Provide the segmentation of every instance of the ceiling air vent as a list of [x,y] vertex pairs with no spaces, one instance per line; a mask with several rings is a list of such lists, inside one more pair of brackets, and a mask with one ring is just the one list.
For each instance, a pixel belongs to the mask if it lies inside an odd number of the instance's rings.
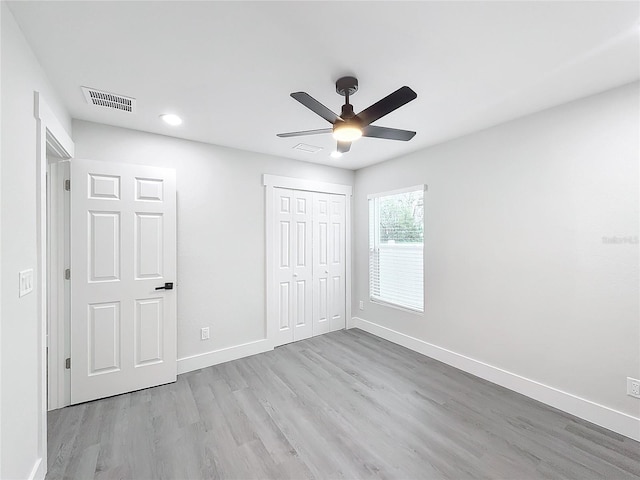
[[309,153],[316,153],[322,150],[322,147],[319,147],[307,144],[301,143],[300,143],[291,148],[295,149]]
[[136,100],[133,98],[115,94],[83,86],[81,88],[87,102],[92,105],[132,113],[136,113]]

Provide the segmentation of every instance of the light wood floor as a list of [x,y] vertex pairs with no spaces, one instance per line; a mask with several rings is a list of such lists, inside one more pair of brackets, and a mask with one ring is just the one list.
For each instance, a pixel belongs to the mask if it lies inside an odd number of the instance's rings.
[[361,331],[349,329],[277,348],[277,350],[179,376],[176,383],[57,410],[49,414],[49,479],[274,479],[338,478],[425,479],[499,478],[504,479],[564,478],[640,479],[640,444]]

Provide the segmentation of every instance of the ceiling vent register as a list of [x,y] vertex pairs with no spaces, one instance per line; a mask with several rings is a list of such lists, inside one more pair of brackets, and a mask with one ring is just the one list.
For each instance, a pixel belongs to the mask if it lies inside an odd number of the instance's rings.
[[92,105],[111,109],[125,112],[134,113],[136,112],[136,99],[99,90],[83,86],[82,89],[84,95],[87,102]]
[[308,153],[316,153],[322,150],[322,147],[315,146],[307,144],[301,143],[300,143],[291,148],[298,150]]

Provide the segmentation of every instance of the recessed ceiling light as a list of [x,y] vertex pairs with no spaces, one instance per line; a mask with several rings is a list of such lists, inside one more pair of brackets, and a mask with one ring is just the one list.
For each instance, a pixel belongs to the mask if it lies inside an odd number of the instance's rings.
[[343,154],[341,152],[337,151],[334,151],[329,155],[333,158],[338,158],[342,157]]
[[166,123],[170,125],[175,126],[179,125],[182,123],[182,119],[178,116],[174,114],[164,114],[159,117]]

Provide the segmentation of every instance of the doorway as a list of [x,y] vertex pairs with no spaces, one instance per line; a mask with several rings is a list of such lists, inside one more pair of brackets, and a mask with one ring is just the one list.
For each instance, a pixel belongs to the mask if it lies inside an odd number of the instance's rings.
[[70,331],[69,316],[70,295],[69,282],[65,280],[65,271],[70,262],[69,195],[65,188],[65,179],[69,178],[70,162],[47,152],[47,182],[46,186],[47,200],[46,218],[47,272],[47,327],[48,409],[53,410],[70,404],[70,369],[66,367],[66,359],[70,357],[70,336],[64,333]]
[[175,278],[176,274],[176,194],[174,169],[75,159],[70,162],[51,162],[49,176],[49,297],[49,405],[50,409],[176,381],[177,371],[176,349],[177,345]]

